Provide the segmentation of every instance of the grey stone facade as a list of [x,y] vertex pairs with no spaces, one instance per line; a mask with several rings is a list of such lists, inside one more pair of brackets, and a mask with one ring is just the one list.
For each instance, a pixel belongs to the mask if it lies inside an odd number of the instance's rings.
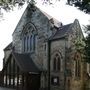
[[[81,79],[85,76],[82,76],[83,72],[83,70],[82,69],[84,64],[83,64],[80,59],[80,79],[76,79],[75,72],[75,66],[74,55],[76,51],[77,51],[75,46],[75,42],[77,43],[78,39],[80,41],[82,41],[83,36],[78,20],[76,20],[72,23],[68,25],[63,26],[59,26],[55,25],[54,20],[55,19],[50,18],[43,12],[36,7],[29,5],[26,9],[19,22],[15,30],[12,35],[13,38],[12,43],[13,47],[12,45],[13,50],[17,53],[30,53],[30,55],[33,61],[38,68],[42,71],[41,74],[41,79],[40,88],[47,88],[48,86],[48,69],[50,69],[50,84],[51,90],[83,90],[82,88],[83,83],[83,79]],[[30,51],[28,50],[24,52],[25,45],[23,45],[23,39],[24,35],[33,35],[34,33],[36,36],[35,49],[34,51]],[[52,42],[50,44],[50,68],[48,68],[48,41]],[[59,60],[58,62],[55,62],[54,64],[54,59]],[[31,31],[31,27],[33,27],[32,32]],[[55,63],[56,63],[55,68],[54,65]],[[27,48],[30,49],[30,48],[31,47]],[[59,23],[61,22],[56,22]],[[56,54],[56,58],[55,56]],[[30,28],[29,26],[30,25]],[[32,33],[33,31],[33,34]],[[33,45],[34,47],[34,44]]]

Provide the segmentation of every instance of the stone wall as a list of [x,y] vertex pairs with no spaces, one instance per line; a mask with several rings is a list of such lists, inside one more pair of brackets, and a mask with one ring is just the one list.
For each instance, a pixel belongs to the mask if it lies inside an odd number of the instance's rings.
[[[55,85],[55,86],[51,84],[51,90],[64,90],[65,87],[64,86],[65,81],[64,83],[65,76],[64,73],[65,73],[64,70],[65,72],[65,39],[61,39],[56,41],[51,42],[51,58],[50,63],[51,67],[50,72],[51,76],[50,74],[51,78],[54,77],[59,77],[59,85]],[[60,61],[60,71],[53,71],[53,62],[54,56],[56,53],[60,53],[61,58]]]
[[79,65],[80,69],[80,77],[76,77],[75,74],[75,60],[76,56],[75,58],[75,53],[78,52],[78,51],[80,47],[78,47],[77,48],[76,43],[81,42],[83,44],[82,38],[83,39],[84,38],[82,32],[81,28],[80,27],[79,22],[76,20],[75,19],[73,26],[72,24],[72,29],[68,37],[68,45],[67,45],[69,50],[71,51],[69,53],[68,51],[69,57],[68,56],[69,64],[67,67],[67,68],[70,67],[69,70],[70,68],[71,76],[67,76],[66,79],[66,86],[67,84],[66,88],[67,86],[66,90],[84,90],[84,86],[85,82],[84,83],[85,79],[85,72],[86,68],[85,67],[85,63],[83,62],[82,53],[79,54],[81,55],[79,59],[80,63],[80,67]]
[[[52,33],[50,29],[51,26],[49,21],[48,19],[38,8],[34,7],[33,8],[32,10],[30,7],[31,6],[28,6],[23,15],[22,16],[22,17],[17,26],[13,34],[13,42],[14,48],[16,52],[20,53],[24,52],[22,50],[22,36],[21,36],[23,28],[24,28],[26,24],[32,22],[30,23],[34,24],[35,27],[37,32],[37,42],[36,49],[34,53],[30,53],[32,58],[33,58],[33,60],[40,69],[42,68],[43,69],[47,69],[47,63],[46,65],[47,59],[47,54],[46,56],[47,52],[47,40],[51,35]],[[34,12],[33,10],[34,8]]]
[[[66,40],[65,38],[54,41],[51,42],[51,47],[50,45],[51,51],[50,56],[51,58],[50,63],[51,67],[50,71],[51,75],[51,77],[54,76],[59,77],[59,84],[60,85],[56,86],[51,85],[51,90],[82,90],[83,80],[81,79],[85,76],[81,76],[81,78],[80,80],[76,80],[74,76],[75,71],[73,55],[76,52],[75,47],[75,43],[72,42],[75,42],[77,38],[79,38],[83,37],[81,31],[80,26],[78,26],[78,24],[77,20],[76,20],[70,29],[70,32],[68,34]],[[48,38],[52,35],[51,25],[49,19],[37,8],[36,7],[30,8],[30,6],[28,6],[24,13],[15,30],[13,34],[13,45],[15,52],[19,53],[23,53],[22,48],[22,31],[27,23],[33,23],[36,29],[37,33],[37,38],[36,49],[34,53],[29,52],[31,56],[31,57],[38,68],[46,72],[42,72],[41,75],[41,87],[43,88],[47,87],[47,72],[48,54],[48,46],[47,42]],[[59,72],[55,72],[52,70],[53,62],[52,64],[53,58],[53,57],[56,52],[60,53],[61,57],[61,68]],[[66,76],[66,69],[69,69],[72,75]],[[83,65],[81,61],[81,74],[83,74]],[[69,50],[71,49],[72,51]],[[68,88],[65,88],[66,87]]]

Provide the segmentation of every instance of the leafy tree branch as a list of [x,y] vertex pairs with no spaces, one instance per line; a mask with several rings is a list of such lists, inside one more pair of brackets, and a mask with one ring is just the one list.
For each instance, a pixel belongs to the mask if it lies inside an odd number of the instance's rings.
[[86,38],[85,39],[85,44],[86,44],[84,49],[85,51],[85,58],[88,63],[90,63],[90,25],[87,25],[87,27],[85,27],[86,31],[87,35],[88,34]]

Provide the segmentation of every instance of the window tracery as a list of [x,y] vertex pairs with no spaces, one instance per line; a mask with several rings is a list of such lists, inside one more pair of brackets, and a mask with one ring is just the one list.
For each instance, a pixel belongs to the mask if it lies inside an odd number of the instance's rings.
[[35,26],[31,23],[27,23],[29,24],[26,24],[22,31],[22,35],[21,33],[22,37],[22,43],[23,41],[22,46],[23,44],[22,48],[23,46],[23,52],[31,52],[35,51],[36,43],[36,36],[37,34]]

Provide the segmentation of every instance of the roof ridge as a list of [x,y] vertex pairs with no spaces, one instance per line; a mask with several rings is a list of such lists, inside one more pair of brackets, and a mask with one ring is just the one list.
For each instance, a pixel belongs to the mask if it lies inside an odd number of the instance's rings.
[[59,27],[59,28],[54,35],[49,38],[49,40],[55,40],[66,36],[69,31],[70,27],[72,24],[71,22],[70,24],[64,25],[61,27]]

